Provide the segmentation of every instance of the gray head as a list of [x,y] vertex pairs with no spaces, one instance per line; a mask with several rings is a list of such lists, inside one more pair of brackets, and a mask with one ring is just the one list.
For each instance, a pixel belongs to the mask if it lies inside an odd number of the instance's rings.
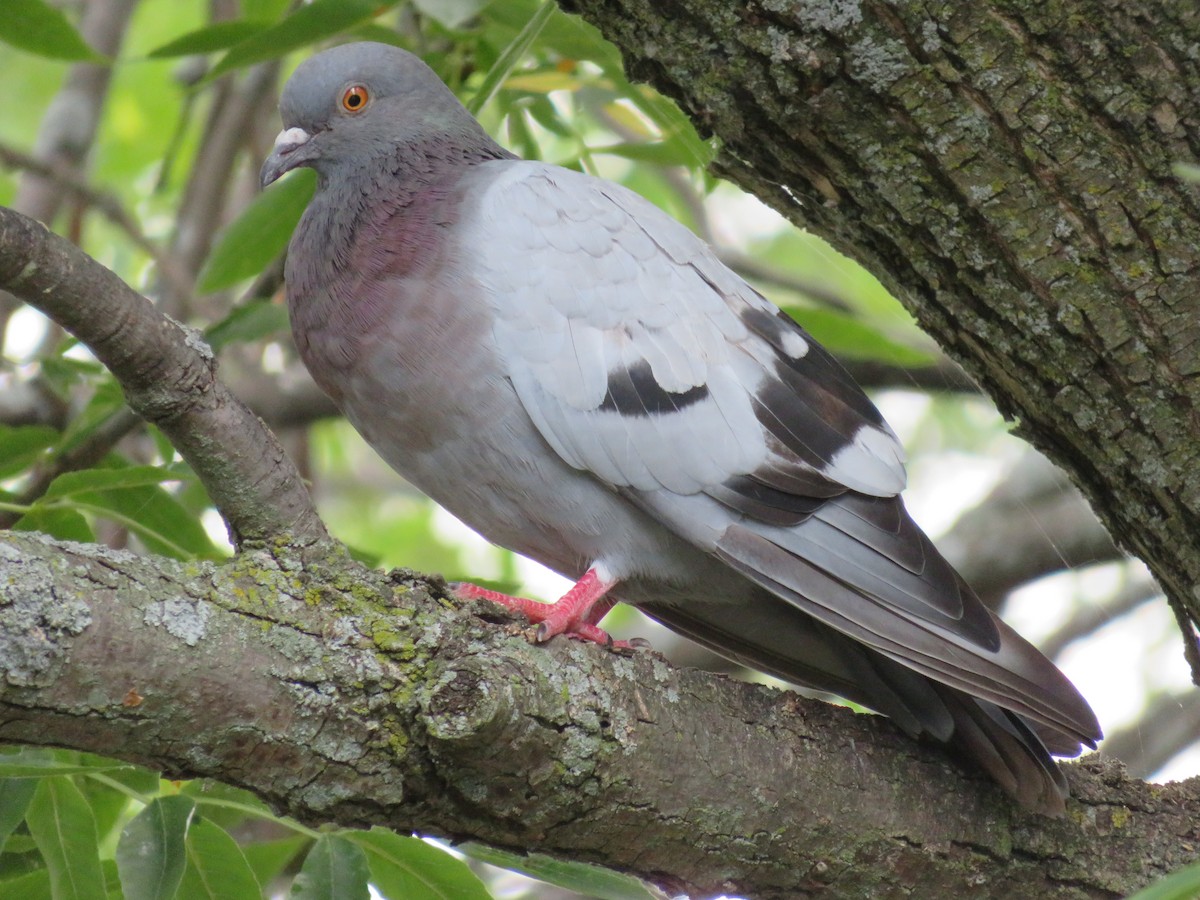
[[387,156],[398,144],[441,141],[474,145],[492,141],[429,67],[413,54],[388,44],[362,42],[338,46],[313,56],[298,67],[285,86],[279,106],[284,126],[260,174],[264,187],[295,167],[309,166],[325,178],[342,167],[359,168],[374,158]]

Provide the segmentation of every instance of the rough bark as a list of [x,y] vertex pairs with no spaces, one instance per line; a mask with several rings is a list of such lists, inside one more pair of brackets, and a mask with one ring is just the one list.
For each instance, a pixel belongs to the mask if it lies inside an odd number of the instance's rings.
[[1059,821],[1021,814],[980,775],[962,771],[937,748],[912,742],[882,718],[802,699],[795,694],[673,668],[650,652],[619,653],[563,640],[534,646],[504,614],[451,609],[427,581],[363,570],[337,554],[302,566],[284,548],[247,550],[227,566],[185,564],[15,533],[0,540],[0,741],[69,746],[144,764],[178,777],[210,776],[247,788],[285,812],[309,823],[377,824],[604,864],[701,897],[725,891],[755,898],[854,897],[1104,898],[1121,896],[1193,858],[1200,811],[1200,780],[1162,787],[1127,779],[1116,764],[1093,761],[1067,767],[1075,799]]
[[838,0],[687,0],[571,0],[563,4],[586,17],[622,49],[630,73],[675,98],[699,126],[722,141],[716,170],[867,265],[903,301],[940,344],[1019,423],[1018,430],[1072,475],[1117,540],[1149,564],[1182,619],[1194,672],[1200,672],[1193,621],[1200,618],[1200,350],[1200,293],[1194,289],[1200,262],[1200,194],[1173,174],[1172,163],[1195,160],[1200,142],[1200,64],[1193,51],[1200,39],[1200,7],[1190,0],[1129,4],[1117,0],[861,3]]

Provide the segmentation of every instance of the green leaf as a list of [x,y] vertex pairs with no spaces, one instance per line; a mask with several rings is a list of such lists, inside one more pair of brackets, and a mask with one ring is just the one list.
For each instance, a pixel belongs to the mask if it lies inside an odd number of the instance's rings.
[[201,293],[209,293],[224,289],[244,279],[255,276],[284,251],[295,227],[315,190],[316,182],[315,172],[305,169],[277,182],[258,195],[219,236],[198,277],[197,290]]
[[655,123],[666,142],[678,142],[690,168],[705,169],[715,157],[716,151],[714,146],[700,138],[691,122],[673,102],[654,91],[641,85],[630,85],[627,97],[641,112]]
[[1189,163],[1177,162],[1172,164],[1172,168],[1177,177],[1183,180],[1194,183],[1200,183],[1200,165]]
[[283,872],[286,867],[312,842],[306,835],[295,835],[272,841],[263,841],[251,843],[242,848],[246,859],[259,884],[268,885]]
[[236,45],[215,65],[204,81],[209,81],[231,70],[266,60],[278,58],[293,50],[332,36],[359,23],[373,18],[399,2],[399,0],[315,0],[302,6],[282,21]]
[[249,818],[273,818],[270,810],[263,801],[246,790],[208,779],[193,779],[182,786],[180,793],[193,799],[201,809],[205,819],[227,830],[233,829]]
[[116,850],[116,860],[122,889],[126,897],[143,898],[147,900],[173,900],[182,879],[187,862],[185,843],[196,810],[195,803],[189,798],[176,795],[156,798],[131,820],[122,831]]
[[68,508],[112,519],[136,534],[152,552],[185,559],[197,556],[214,557],[216,550],[200,522],[169,493],[159,486],[160,482],[181,480],[185,477],[184,470],[178,467],[126,466],[119,457],[111,454],[105,467],[66,473],[58,477],[34,506],[34,510]]
[[[619,51],[613,44],[606,40],[593,25],[574,15],[553,16],[538,37],[538,46],[552,51],[566,60],[587,60],[597,65],[609,76],[620,76],[623,80],[623,62]],[[509,3],[492,5],[488,10],[488,17],[499,17]],[[519,5],[513,3],[513,9],[520,9]]]
[[82,412],[71,420],[59,443],[58,452],[63,453],[74,448],[87,439],[114,416],[125,408],[126,404],[123,392],[119,384],[111,374],[105,373],[97,381],[94,392]]
[[61,11],[41,0],[4,0],[3,13],[0,17],[0,40],[27,51],[41,56],[72,61],[87,60],[100,62],[104,58],[91,49],[83,40]]
[[241,5],[243,16],[248,19],[275,20],[283,13],[291,0],[242,0]]
[[580,140],[579,135],[561,116],[556,106],[546,96],[538,96],[531,99],[526,108],[535,121],[544,128],[560,137]]
[[48,869],[40,868],[9,879],[0,880],[0,897],[9,898],[20,898],[20,900],[54,900],[51,887],[50,875]]
[[130,466],[122,468],[95,468],[65,473],[55,478],[43,496],[44,500],[82,495],[102,490],[122,489],[160,484],[165,482],[182,480],[183,476],[177,471],[155,466]]
[[523,57],[546,23],[557,10],[557,5],[551,0],[546,0],[502,53],[487,73],[479,89],[466,105],[472,115],[476,115],[509,77],[513,70]]
[[28,468],[41,456],[46,449],[54,445],[59,436],[57,430],[48,426],[29,425],[12,427],[0,425],[0,479],[10,477]]
[[[116,776],[118,772],[109,774],[101,773],[95,778],[90,771],[85,777],[73,779],[91,809],[96,826],[97,839],[103,855],[106,847],[110,855],[120,835],[120,828],[128,818],[131,801],[126,793],[106,782],[111,776]],[[114,867],[113,874],[116,883],[120,884]]]
[[56,900],[106,900],[105,883],[100,863],[95,822],[86,800],[70,778],[57,776],[44,779],[39,782],[26,816],[27,826],[45,860],[49,871],[53,894]]
[[433,19],[448,29],[455,29],[489,5],[494,0],[413,0],[413,4],[420,12]]
[[490,900],[491,895],[480,879],[466,864],[449,853],[417,838],[402,836],[383,828],[374,828],[367,832],[355,832],[348,837],[367,851],[372,883],[388,900]]
[[534,878],[601,900],[660,900],[664,895],[653,891],[636,878],[594,865],[560,860],[539,854],[521,855],[474,843],[467,843],[457,847],[470,857],[501,867],[517,871]]
[[668,141],[661,141],[641,143],[623,143],[591,148],[592,154],[608,154],[636,161],[668,166],[693,166],[695,163],[692,149],[679,139]]
[[545,94],[557,91],[574,91],[583,88],[583,83],[575,75],[552,68],[539,71],[522,73],[510,76],[502,86],[505,90],[509,90],[534,94]]
[[339,834],[323,834],[314,844],[293,884],[288,896],[290,900],[369,900],[369,870],[366,856],[361,847]]
[[534,137],[526,119],[525,111],[519,108],[514,108],[509,114],[506,119],[509,140],[512,146],[518,147],[521,156],[526,159],[537,159],[541,157],[541,150]]
[[1195,864],[1179,870],[1149,886],[1128,898],[1128,900],[1194,900],[1200,896],[1200,864]]
[[215,23],[187,33],[151,51],[147,56],[152,59],[201,54],[224,50],[244,41],[270,27],[270,22],[261,20],[235,19]]
[[86,774],[135,769],[131,765],[114,761],[103,761],[98,757],[81,760],[80,755],[69,751],[48,751],[37,748],[20,748],[16,753],[0,753],[0,778],[41,778],[79,774]]
[[823,345],[836,355],[876,360],[903,366],[916,367],[934,364],[934,358],[932,354],[893,341],[859,319],[829,309],[799,309],[787,308],[789,314],[795,313],[794,318]]
[[0,852],[2,852],[9,837],[24,818],[37,786],[36,782],[30,779],[0,778]]
[[283,305],[260,299],[250,301],[234,308],[224,319],[210,327],[204,336],[215,353],[230,344],[251,342],[286,333],[288,328],[288,311]]
[[188,831],[186,841],[187,862],[176,900],[225,900],[229,898],[256,898],[262,896],[262,889],[237,842],[220,827],[203,818],[197,818]]
[[95,535],[85,517],[77,511],[69,508],[40,506],[36,505],[13,524],[13,529],[19,531],[33,531],[42,533],[58,539],[83,543],[95,542]]

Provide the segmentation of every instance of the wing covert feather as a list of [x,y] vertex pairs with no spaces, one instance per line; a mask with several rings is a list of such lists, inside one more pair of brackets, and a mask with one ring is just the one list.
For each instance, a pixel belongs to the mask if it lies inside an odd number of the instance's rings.
[[[826,497],[848,489],[889,497],[904,487],[903,452],[876,410],[831,357],[795,324],[720,263],[701,240],[646,200],[618,186],[539,163],[506,161],[481,166],[479,232],[465,241],[475,255],[471,267],[494,311],[494,334],[520,400],[550,446],[572,466],[589,471],[615,487],[695,493],[711,492],[736,504],[743,475],[774,485],[803,485]],[[742,505],[771,516],[760,493]]]

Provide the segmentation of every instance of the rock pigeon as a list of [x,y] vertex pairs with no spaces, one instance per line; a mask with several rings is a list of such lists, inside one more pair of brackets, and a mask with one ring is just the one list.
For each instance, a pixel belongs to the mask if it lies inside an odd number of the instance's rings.
[[794,683],[828,691],[889,716],[905,731],[952,743],[1026,807],[1052,815],[1063,811],[1067,783],[1049,754],[1075,755],[1101,737],[1097,719],[1077,690],[1049,660],[988,611],[908,515],[899,494],[905,485],[904,454],[893,431],[844,369],[802,328],[721,263],[707,245],[651,203],[615,183],[546,163],[519,159],[494,142],[420,58],[390,45],[357,42],[321,52],[298,66],[280,97],[283,128],[261,172],[264,187],[297,166],[315,169],[319,186],[290,243],[284,278],[295,343],[311,374],[363,436],[394,469],[482,535],[577,581],[558,603],[542,604],[463,585],[460,596],[494,599],[539,621],[538,639],[564,634],[604,642],[599,620],[618,601],[633,604],[659,622],[733,660]]

